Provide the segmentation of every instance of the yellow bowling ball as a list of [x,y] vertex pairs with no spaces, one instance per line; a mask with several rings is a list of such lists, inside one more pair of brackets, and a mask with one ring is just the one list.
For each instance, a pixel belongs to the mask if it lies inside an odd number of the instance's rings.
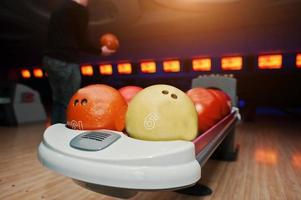
[[149,87],[148,87],[141,91],[133,98],[129,104],[127,113],[126,114],[126,130],[129,135],[134,138],[144,140],[160,141],[171,140],[192,140],[198,135],[198,119],[196,110],[194,105],[190,98],[182,91],[170,85],[154,85]]

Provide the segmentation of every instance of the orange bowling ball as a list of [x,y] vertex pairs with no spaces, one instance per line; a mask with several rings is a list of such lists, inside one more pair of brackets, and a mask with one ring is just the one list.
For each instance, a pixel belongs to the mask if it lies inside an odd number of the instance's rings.
[[105,46],[109,49],[111,50],[115,50],[116,51],[119,47],[119,42],[118,38],[113,34],[111,33],[107,33],[103,35],[100,38],[100,44],[101,46]]
[[127,104],[126,102],[117,90],[107,85],[99,84],[95,84],[83,88],[79,90],[74,94],[69,103],[67,110],[67,127],[74,129],[83,130],[110,129],[109,130],[123,131],[125,125],[125,116],[127,109]]
[[128,104],[134,96],[139,92],[142,90],[143,90],[143,88],[136,86],[127,86],[120,88],[119,91],[126,101]]

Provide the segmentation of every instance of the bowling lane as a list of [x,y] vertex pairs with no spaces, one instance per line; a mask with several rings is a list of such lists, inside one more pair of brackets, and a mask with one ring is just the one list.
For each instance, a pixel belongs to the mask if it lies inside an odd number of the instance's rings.
[[[272,117],[259,117],[257,121],[253,123],[242,123],[237,125],[237,141],[240,145],[240,152],[237,162],[226,162],[209,160],[203,169],[201,183],[205,184],[211,187],[214,191],[212,195],[207,197],[191,197],[171,192],[141,192],[132,199],[138,200],[149,199],[299,199],[301,191],[301,125],[300,121],[290,119],[282,117]],[[54,173],[40,165],[36,158],[36,154],[37,147],[42,138],[42,134],[44,129],[44,124],[38,124],[36,125],[26,125],[15,128],[7,127],[0,127],[0,143],[1,147],[0,156],[0,199],[11,200],[28,199],[32,200],[39,199],[80,199],[78,200],[115,199],[80,188],[69,179],[60,175]]]

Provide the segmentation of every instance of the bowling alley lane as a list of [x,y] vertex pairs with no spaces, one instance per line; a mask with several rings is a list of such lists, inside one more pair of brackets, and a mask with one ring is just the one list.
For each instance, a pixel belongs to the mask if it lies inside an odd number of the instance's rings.
[[[301,126],[300,121],[291,118],[280,116],[258,116],[255,122],[238,122],[236,140],[240,147],[239,155],[236,162],[230,162],[214,160],[209,160],[202,169],[202,176],[200,183],[209,186],[213,191],[212,195],[204,197],[197,197],[189,196],[169,191],[145,192],[139,192],[133,199],[137,200],[156,199],[300,199],[301,187],[301,133],[300,135]],[[7,200],[13,200],[26,199],[30,200],[41,199],[77,199],[81,200],[112,199],[115,198],[92,192],[80,187],[70,179],[49,170],[42,166],[37,159],[37,148],[42,138],[42,135],[45,128],[45,124],[31,124],[15,127],[0,127],[0,143],[1,147],[0,156],[0,199]]]

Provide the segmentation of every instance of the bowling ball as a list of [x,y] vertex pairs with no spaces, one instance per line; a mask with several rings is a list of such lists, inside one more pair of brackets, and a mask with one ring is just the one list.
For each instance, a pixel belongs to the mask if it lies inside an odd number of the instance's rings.
[[221,118],[225,116],[230,113],[231,107],[231,101],[230,103],[230,107],[229,104],[229,98],[226,97],[229,96],[222,91],[217,89],[208,89],[208,91],[212,93],[217,99],[219,101],[220,107],[220,115],[221,113],[220,118]]
[[129,103],[134,96],[139,92],[142,90],[143,90],[143,88],[136,86],[126,86],[121,88],[120,87],[119,91],[122,96],[123,96],[127,103]]
[[219,120],[221,115],[220,112],[220,105],[218,100],[217,99],[211,92],[204,88],[198,87],[199,88],[194,88],[187,91],[187,94],[191,99],[193,101],[198,114],[198,131],[203,132],[207,130],[211,127]]
[[118,38],[113,34],[111,33],[107,33],[103,35],[100,38],[100,45],[103,46],[107,46],[107,48],[111,50],[115,50],[116,51],[119,47],[119,42]]
[[74,129],[84,130],[107,129],[119,131],[123,130],[125,126],[125,116],[127,108],[127,104],[126,102],[117,90],[109,86],[101,84],[95,84],[83,88],[79,90],[75,93],[71,99],[67,108],[67,127]]
[[229,109],[229,114],[232,108],[232,102],[230,96],[226,93],[222,91],[222,92],[226,99],[227,105]]
[[160,141],[173,140],[192,140],[198,135],[197,126],[197,113],[193,103],[189,97],[182,91],[170,85],[153,85],[142,90],[133,98],[129,104],[127,113],[126,114],[126,130],[129,135],[134,138],[144,140]]

